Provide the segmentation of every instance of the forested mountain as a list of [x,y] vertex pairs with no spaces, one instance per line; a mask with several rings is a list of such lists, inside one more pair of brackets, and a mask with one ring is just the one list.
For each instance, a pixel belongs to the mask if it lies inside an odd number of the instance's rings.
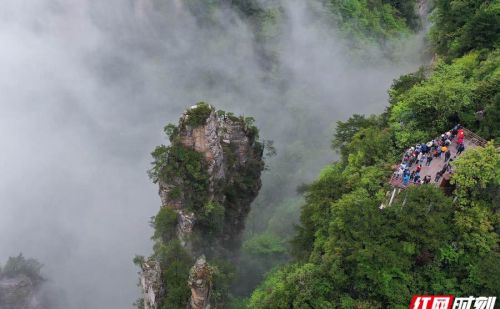
[[[247,225],[245,240],[235,268],[219,269],[219,280],[223,280],[225,288],[213,295],[218,308],[406,308],[413,294],[497,295],[500,290],[495,278],[500,277],[498,238],[498,224],[500,151],[496,148],[500,119],[498,29],[499,4],[494,1],[378,1],[356,0],[348,1],[324,0],[305,3],[312,15],[325,21],[351,53],[353,63],[369,63],[374,49],[381,50],[386,59],[397,57],[399,43],[427,30],[428,17],[433,23],[427,49],[418,50],[423,54],[431,50],[435,57],[417,71],[396,78],[389,90],[389,103],[384,113],[370,116],[355,114],[346,121],[339,121],[331,144],[339,156],[338,160],[324,167],[314,182],[302,185],[294,192],[281,183],[295,183],[292,179],[304,169],[302,156],[317,156],[321,149],[307,151],[296,147],[284,148],[285,153],[264,180],[273,184],[264,188],[254,204]],[[393,166],[401,161],[401,154],[408,148],[428,141],[450,130],[459,123],[490,142],[486,146],[466,150],[464,154],[453,158],[451,183],[446,191],[432,184],[409,187],[391,200],[390,206],[386,207]],[[279,40],[288,33],[287,22],[294,14],[293,10],[285,12],[280,1],[193,1],[185,3],[199,23],[207,27],[218,27],[223,10],[235,11],[250,27],[255,36],[254,47],[269,82],[279,84],[286,75],[281,70]],[[186,305],[188,292],[181,282],[187,281],[187,269],[193,258],[184,264],[182,280],[166,279],[164,308],[181,308]],[[301,221],[294,232],[289,228],[299,207]],[[300,108],[291,101],[283,105],[285,110],[300,113]],[[296,120],[296,134],[300,137],[303,119]],[[161,210],[154,222],[157,231],[161,230]],[[184,298],[173,301],[168,295],[177,295],[180,288]],[[291,165],[290,151],[301,158]],[[293,143],[319,137],[288,139]],[[248,299],[248,293],[258,284]]]
[[[500,116],[499,26],[500,6],[497,1],[454,1],[436,0],[432,18],[431,43],[437,54],[431,66],[395,79],[390,91],[390,104],[383,114],[368,116],[355,115],[344,122],[338,122],[332,145],[342,155],[339,161],[325,167],[316,180],[308,186],[301,212],[301,223],[293,242],[294,261],[271,272],[251,297],[248,308],[407,308],[413,294],[496,295],[500,294],[500,286],[495,278],[500,276],[498,237],[500,194],[500,152],[498,148]],[[390,207],[378,209],[384,201],[393,164],[398,164],[405,149],[426,142],[453,128],[458,122],[491,142],[487,146],[471,149],[454,160],[451,181],[454,191],[446,193],[432,184],[410,187],[398,196]]]
[[[458,296],[498,296],[500,272],[498,238],[500,111],[499,0],[77,0],[2,1],[0,18],[1,74],[0,239],[0,308],[128,309],[293,308],[406,308],[414,294],[452,294]],[[37,260],[8,256],[21,251]]]
[[[378,58],[382,67],[394,58],[403,44],[422,29],[422,16],[418,14],[416,1],[317,1],[295,2],[289,6],[281,1],[191,1],[182,2],[195,18],[197,23],[208,30],[224,26],[233,11],[249,26],[254,37],[253,46],[263,73],[262,77],[270,89],[276,88],[279,99],[269,103],[279,107],[276,122],[270,122],[267,128],[282,128],[280,140],[276,140],[278,152],[277,157],[269,162],[269,170],[263,176],[264,185],[247,219],[243,245],[234,269],[226,268],[225,279],[228,287],[220,297],[226,302],[218,302],[219,306],[232,307],[245,306],[246,298],[261,281],[265,273],[274,267],[292,259],[290,242],[295,232],[293,227],[298,221],[299,210],[304,198],[296,190],[298,185],[310,180],[321,162],[326,162],[333,156],[328,147],[332,115],[325,114],[317,118],[321,111],[308,109],[303,105],[311,99],[307,83],[292,89],[290,79],[293,73],[283,60],[290,51],[287,41],[293,40],[294,33],[302,23],[320,30],[335,47],[323,56],[327,62],[338,53],[343,53],[348,65],[362,66]],[[183,266],[184,275],[167,283],[173,295],[177,293],[176,284],[183,295],[187,295],[186,286],[178,286],[187,280],[187,269],[194,262],[191,257]],[[216,37],[206,48],[218,51],[227,44],[225,37]],[[161,302],[165,307],[184,307],[188,299],[184,296],[184,300]],[[207,76],[216,85],[225,81],[207,71]],[[153,1],[156,8],[162,10],[161,1]],[[308,12],[308,16],[300,16],[301,11]],[[256,117],[257,122],[269,117]],[[317,82],[315,78],[310,78],[311,83]],[[320,143],[326,147],[317,147]],[[164,263],[165,270],[169,263]],[[298,60],[290,58],[291,62]],[[163,215],[165,210],[157,215]]]
[[169,146],[161,145],[156,147],[152,154],[154,159],[150,175],[153,182],[158,184],[162,204],[158,214],[153,218],[151,223],[155,231],[152,238],[155,242],[153,255],[148,258],[136,257],[135,262],[141,269],[141,285],[145,295],[136,304],[146,309],[163,308],[205,308],[208,306],[223,307],[228,305],[228,287],[234,272],[232,264],[236,262],[235,256],[240,245],[245,219],[250,209],[250,205],[261,188],[261,172],[264,168],[263,153],[265,144],[259,140],[259,132],[252,117],[237,117],[232,113],[219,110],[204,102],[200,102],[186,111],[180,119],[178,125],[170,124],[164,128],[170,142]]

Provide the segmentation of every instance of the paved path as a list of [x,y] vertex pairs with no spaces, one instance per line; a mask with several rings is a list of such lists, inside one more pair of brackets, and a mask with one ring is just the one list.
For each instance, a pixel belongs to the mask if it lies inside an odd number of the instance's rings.
[[[422,180],[427,175],[431,176],[431,183],[439,185],[444,177],[449,174],[448,172],[444,174],[438,182],[433,182],[437,172],[441,170],[445,164],[445,156],[443,152],[440,158],[434,158],[431,162],[430,166],[425,166],[426,159],[422,163],[422,168],[420,174]],[[466,136],[464,138],[464,143],[465,149],[463,153],[470,149],[478,146],[476,142]],[[408,186],[404,186],[402,182],[402,176],[397,179],[393,176],[390,181],[392,187],[405,188]],[[455,139],[448,148],[451,153],[451,159],[456,158],[457,146]],[[408,169],[412,172],[416,169],[417,164],[413,164],[411,168]],[[412,181],[409,185],[415,185]]]

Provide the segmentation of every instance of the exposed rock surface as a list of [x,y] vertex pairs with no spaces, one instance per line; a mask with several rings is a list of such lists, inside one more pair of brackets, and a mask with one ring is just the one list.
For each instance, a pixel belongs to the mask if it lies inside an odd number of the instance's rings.
[[188,308],[193,309],[210,309],[210,297],[212,274],[210,267],[206,261],[205,256],[201,255],[203,256],[199,257],[192,269],[191,268],[188,284],[191,290],[191,296]]
[[[231,260],[231,254],[240,244],[240,237],[251,203],[256,197],[261,186],[260,174],[264,168],[263,155],[263,145],[257,141],[257,130],[249,118],[238,117],[221,111],[216,112],[212,106],[198,104],[182,115],[174,134],[170,138],[172,145],[163,149],[167,155],[155,157],[156,161],[166,165],[164,174],[161,166],[156,171],[156,181],[159,186],[159,193],[162,206],[173,210],[177,213],[176,237],[193,258],[200,256],[191,270],[188,282],[191,292],[188,308],[210,309],[211,269],[205,258],[217,257]],[[143,288],[145,309],[156,308],[161,298],[168,294],[168,290],[161,290],[161,274],[168,265],[157,263],[153,266],[151,257],[142,267],[141,283]],[[170,156],[170,151],[174,152],[180,147],[200,154],[206,180],[204,192],[196,191],[190,187],[198,185],[191,182],[193,177],[180,174],[178,166],[182,166],[184,157],[180,156]],[[217,216],[222,212],[222,218]]]
[[[250,209],[250,204],[256,196],[261,186],[260,173],[263,167],[261,146],[253,138],[249,133],[248,127],[242,119],[233,116],[229,117],[225,115],[219,116],[212,110],[204,125],[193,127],[186,125],[188,116],[185,112],[181,118],[179,125],[179,143],[202,154],[207,164],[207,172],[209,177],[208,192],[208,199],[224,205],[226,209],[226,215],[224,239],[228,246],[230,242],[238,242],[238,237],[243,228],[244,220]],[[186,245],[197,219],[194,213],[186,208],[186,200],[184,192],[180,192],[179,196],[172,198],[171,191],[182,183],[181,179],[170,178],[166,181],[159,179],[159,193],[163,207],[173,207],[179,214],[178,238]],[[228,202],[225,189],[233,185],[238,192],[235,202]],[[237,180],[247,175],[241,175],[249,171],[256,173],[251,182],[246,181],[244,189]]]
[[41,303],[37,296],[37,289],[36,287],[30,278],[24,275],[19,275],[11,278],[4,278],[0,279],[0,309],[45,309]]
[[153,259],[150,259],[142,263],[142,273],[140,282],[142,288],[144,292],[144,309],[158,309],[158,300],[161,294],[162,289],[161,284],[161,271],[158,262]]

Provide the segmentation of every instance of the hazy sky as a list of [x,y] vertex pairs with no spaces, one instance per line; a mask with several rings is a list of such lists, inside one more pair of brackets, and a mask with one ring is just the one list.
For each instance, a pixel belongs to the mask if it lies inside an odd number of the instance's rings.
[[267,75],[258,61],[253,35],[246,24],[229,11],[215,13],[219,22],[215,28],[200,27],[179,1],[158,0],[158,7],[146,0],[66,1],[60,0],[4,0],[0,12],[0,213],[0,261],[22,252],[41,261],[52,285],[61,290],[69,301],[67,309],[131,308],[138,295],[136,268],[131,261],[135,254],[148,254],[151,250],[149,217],[155,214],[159,206],[156,186],[150,183],[146,173],[151,160],[149,154],[155,145],[166,142],[161,130],[165,124],[176,120],[183,109],[202,99],[224,109],[255,116],[263,137],[275,140],[279,150],[289,137],[286,132],[294,125],[291,111],[298,110],[317,120],[304,127],[305,133],[326,135],[322,147],[329,147],[328,133],[334,121],[345,118],[352,113],[381,112],[386,104],[386,91],[393,78],[418,66],[418,40],[409,39],[398,62],[388,62],[376,48],[369,51],[370,57],[364,64],[354,64],[342,42],[322,21],[310,16],[310,9],[298,1],[283,1],[286,17],[285,30],[273,47],[278,51],[280,86],[265,79]]

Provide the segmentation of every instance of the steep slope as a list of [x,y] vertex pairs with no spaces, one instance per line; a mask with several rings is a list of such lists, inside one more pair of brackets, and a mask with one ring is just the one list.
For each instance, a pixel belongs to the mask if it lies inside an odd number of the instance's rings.
[[41,264],[33,259],[25,259],[21,254],[16,257],[10,257],[4,267],[0,269],[0,309],[48,309],[47,298],[41,290],[43,279],[40,275]]
[[0,280],[0,308],[5,309],[43,309],[36,297],[36,287],[30,278],[24,275],[20,275],[10,278],[5,278]]
[[[500,197],[500,167],[498,93],[500,60],[498,48],[498,5],[487,1],[453,1],[437,0],[432,41],[437,55],[433,65],[395,80],[389,92],[391,103],[384,114],[368,116],[354,115],[346,121],[338,123],[333,145],[341,154],[340,161],[326,166],[314,182],[308,186],[301,215],[301,225],[294,241],[294,262],[272,272],[250,298],[249,308],[407,308],[413,294],[499,295],[500,289],[497,278],[500,274],[499,225],[498,208]],[[404,190],[390,207],[379,209],[380,202],[385,199],[392,166],[401,162],[401,155],[404,150],[429,141],[454,127],[458,122],[490,142],[483,147],[472,147],[452,160],[449,190],[442,190],[431,184],[419,184]],[[444,166],[444,158],[434,163]]]
[[[171,142],[170,146],[158,146],[152,154],[154,159],[150,175],[154,182],[158,183],[162,207],[153,221],[156,242],[154,255],[147,260],[139,259],[138,261],[142,269],[141,284],[144,291],[144,308],[166,308],[185,307],[187,302],[188,275],[192,293],[191,308],[208,308],[213,285],[212,278],[224,272],[219,268],[210,266],[204,258],[230,260],[236,258],[234,253],[240,244],[240,235],[244,227],[244,221],[261,186],[260,174],[264,167],[263,157],[263,144],[258,141],[258,130],[253,124],[253,118],[236,117],[232,114],[220,111],[205,103],[198,103],[183,114],[177,126],[171,125],[166,126],[165,131]],[[202,254],[190,272],[187,266]],[[184,261],[179,266],[179,253]],[[169,273],[172,267],[176,269],[174,274]],[[212,300],[223,302],[221,294],[219,299]]]

